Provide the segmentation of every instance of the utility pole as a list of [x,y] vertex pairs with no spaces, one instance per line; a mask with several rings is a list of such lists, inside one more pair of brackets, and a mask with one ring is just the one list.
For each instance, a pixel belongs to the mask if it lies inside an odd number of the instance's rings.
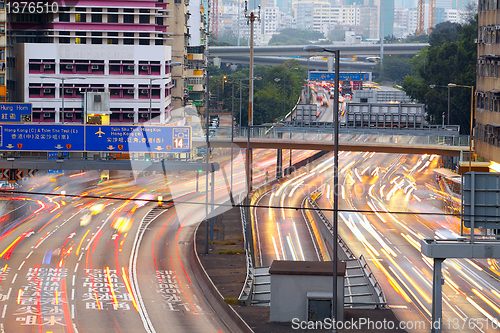
[[245,18],[247,18],[247,22],[250,26],[250,57],[249,80],[249,105],[248,122],[248,126],[253,126],[253,93],[254,87],[252,78],[254,77],[253,69],[254,55],[254,21],[256,20],[260,23],[260,4],[258,7],[258,15],[256,16],[253,11],[249,14],[247,14],[248,10],[247,4],[249,2],[245,1]]

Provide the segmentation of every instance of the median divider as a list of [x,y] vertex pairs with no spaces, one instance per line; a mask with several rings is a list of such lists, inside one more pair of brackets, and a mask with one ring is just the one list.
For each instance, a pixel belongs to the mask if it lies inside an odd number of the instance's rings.
[[198,224],[194,233],[193,240],[193,246],[189,247],[189,256],[191,268],[197,279],[203,293],[207,299],[210,305],[229,330],[233,332],[253,333],[253,331],[234,309],[227,303],[208,275],[201,262],[196,250],[196,236],[200,224]]

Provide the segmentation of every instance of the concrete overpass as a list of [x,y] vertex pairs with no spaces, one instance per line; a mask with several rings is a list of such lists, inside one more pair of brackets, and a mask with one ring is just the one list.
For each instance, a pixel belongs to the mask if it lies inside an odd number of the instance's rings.
[[[450,146],[439,144],[422,144],[410,145],[406,143],[372,142],[355,142],[339,142],[339,151],[375,152],[384,153],[411,154],[432,154],[446,156],[459,156],[462,151],[468,152],[469,146]],[[334,151],[334,145],[332,140],[325,141],[307,140],[280,140],[258,139],[250,139],[249,147],[253,149],[283,149],[306,150],[315,150]],[[231,142],[230,138],[211,138],[210,145],[213,148],[231,148]],[[247,140],[243,138],[234,138],[234,146],[244,149],[247,147]],[[204,138],[193,138],[193,146],[198,147],[206,147],[206,143]]]
[[[270,46],[254,46],[254,56],[274,56],[276,57],[299,56],[303,58],[307,58],[312,55],[332,56],[332,54],[327,52],[318,52],[312,53],[304,51],[304,45],[291,45],[277,46],[274,45]],[[341,57],[354,56],[352,55],[365,56],[375,56],[380,55],[380,44],[358,44],[354,45],[336,44],[331,45],[322,45],[326,48],[339,49]],[[250,46],[214,46],[209,48],[209,57],[218,57],[225,61],[225,57],[236,56],[248,56],[250,53]],[[406,44],[384,44],[384,55],[388,56],[392,54],[415,54],[420,50],[430,44],[424,43],[408,43]]]
[[[376,62],[364,62],[344,61],[340,61],[340,71],[371,72],[375,70]],[[317,60],[313,59],[309,60],[306,58],[298,58],[294,60],[297,60],[301,66],[309,68],[310,71],[327,71],[328,69],[327,61],[323,60]],[[281,57],[262,57],[254,57],[254,64],[256,65],[275,66],[281,64],[291,58]],[[249,65],[250,60],[250,56],[225,56],[221,58],[223,63],[244,64]]]

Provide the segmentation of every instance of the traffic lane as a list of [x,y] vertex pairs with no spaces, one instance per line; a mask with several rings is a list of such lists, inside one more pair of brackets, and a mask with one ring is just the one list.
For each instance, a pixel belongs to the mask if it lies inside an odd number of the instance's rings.
[[197,283],[189,264],[189,248],[193,246],[193,234],[196,226],[204,217],[204,212],[191,205],[176,205],[149,224],[147,232],[144,232],[138,250],[138,259],[136,264],[137,276],[141,294],[148,317],[157,332],[219,332],[228,330],[212,310],[204,296],[203,292]]
[[12,278],[8,303],[4,305],[5,327],[18,331],[29,330],[45,327],[58,331],[63,330],[71,331],[73,327],[68,302],[68,294],[66,290],[66,279],[70,273],[66,262],[71,252],[71,243],[79,224],[79,219],[70,205],[56,223],[48,226],[49,234],[35,234],[26,242],[22,243],[19,249],[19,256],[12,258],[12,263],[20,263],[19,267]]

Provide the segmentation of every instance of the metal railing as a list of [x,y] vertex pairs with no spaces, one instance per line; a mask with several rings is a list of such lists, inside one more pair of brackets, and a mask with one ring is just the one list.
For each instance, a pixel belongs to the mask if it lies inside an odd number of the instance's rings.
[[245,213],[245,209],[241,205],[240,210],[243,231],[244,243],[246,245],[245,249],[246,267],[247,272],[244,285],[237,300],[241,303],[250,304],[252,301],[253,287],[254,275],[254,271],[253,260],[250,252],[248,248],[247,236],[245,231],[247,226],[247,223]]
[[[418,130],[403,130],[366,128],[362,129],[352,128],[340,128],[339,133],[339,142],[344,143],[354,142],[358,141],[362,142],[392,144],[425,145],[435,145],[455,147],[469,147],[469,136],[463,135],[459,135],[457,131],[440,131],[432,129]],[[266,126],[253,126],[250,130],[250,138],[255,139],[284,140],[325,141],[332,141],[334,133],[332,128],[308,128],[288,127]],[[218,127],[216,136],[210,140],[217,140],[217,138],[227,138],[231,137],[231,127]],[[234,138],[248,138],[248,128],[234,128]]]
[[371,283],[379,299],[380,304],[379,307],[382,307],[387,304],[386,299],[381,286],[380,285],[380,284],[367,263],[363,255],[360,255],[359,259],[358,257],[358,262],[359,262],[365,274]]

